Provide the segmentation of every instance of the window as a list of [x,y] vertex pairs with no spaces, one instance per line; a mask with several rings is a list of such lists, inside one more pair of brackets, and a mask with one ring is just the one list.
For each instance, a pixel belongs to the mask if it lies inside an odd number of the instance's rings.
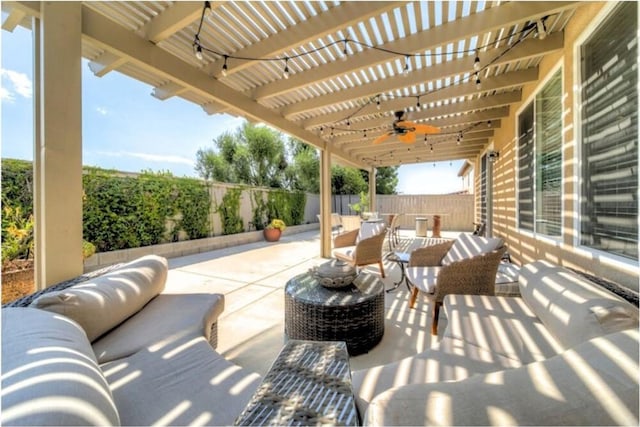
[[561,72],[557,71],[550,80],[536,96],[535,101],[536,110],[535,115],[535,144],[536,158],[535,205],[536,221],[535,232],[551,236],[557,236],[561,235],[562,159],[562,81]]
[[580,47],[581,71],[581,151],[580,240],[582,245],[637,260],[638,254],[638,93],[637,6],[637,2],[622,2]]
[[524,230],[533,231],[534,216],[533,207],[533,167],[534,163],[533,156],[533,142],[534,110],[532,101],[518,117],[518,224],[520,228]]
[[558,70],[518,116],[518,225],[522,229],[550,236],[559,236],[561,232],[562,148],[562,71]]
[[480,191],[480,220],[483,224],[487,222],[487,169],[488,163],[486,154],[481,157],[481,168]]

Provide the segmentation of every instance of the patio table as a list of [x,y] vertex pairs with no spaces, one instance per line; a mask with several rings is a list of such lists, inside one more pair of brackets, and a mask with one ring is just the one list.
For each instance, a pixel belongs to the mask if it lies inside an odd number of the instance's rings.
[[361,272],[350,285],[340,288],[325,288],[312,273],[304,273],[289,280],[285,288],[285,333],[291,339],[326,341],[345,341],[350,355],[357,355],[368,351],[381,341],[384,331],[384,284],[377,276]]
[[235,421],[235,425],[275,425],[280,426],[335,425],[358,426],[358,416],[351,385],[349,359],[344,342],[325,342],[290,340],[281,351],[247,406]]

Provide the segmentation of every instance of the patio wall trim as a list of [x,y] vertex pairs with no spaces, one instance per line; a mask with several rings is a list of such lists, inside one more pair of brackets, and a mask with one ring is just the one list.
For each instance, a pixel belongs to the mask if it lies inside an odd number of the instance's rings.
[[[84,271],[87,272],[93,271],[112,264],[127,262],[146,255],[153,254],[169,258],[184,256],[256,242],[264,241],[263,231],[251,231],[248,232],[191,240],[134,248],[98,253],[85,260],[84,265]],[[290,226],[286,228],[283,235],[285,236],[319,229],[319,223],[312,223],[298,226]]]

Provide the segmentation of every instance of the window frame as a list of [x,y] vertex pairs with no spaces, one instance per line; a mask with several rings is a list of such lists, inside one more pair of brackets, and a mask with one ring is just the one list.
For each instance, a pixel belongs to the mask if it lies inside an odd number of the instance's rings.
[[533,230],[524,229],[520,227],[520,218],[519,199],[520,193],[518,173],[520,169],[519,164],[516,164],[517,171],[516,176],[516,188],[515,207],[517,217],[516,224],[518,232],[522,234],[546,241],[551,244],[558,245],[562,242],[565,234],[565,217],[566,211],[564,202],[565,198],[565,185],[567,178],[564,165],[567,160],[565,153],[567,140],[565,136],[566,131],[565,120],[566,113],[565,96],[562,95],[561,120],[562,121],[560,138],[561,164],[562,165],[560,173],[561,182],[560,187],[560,200],[561,206],[560,219],[560,234],[556,235],[551,235],[542,233],[536,231],[537,214],[537,192],[535,186],[537,182],[537,172],[538,168],[537,161],[538,155],[537,151],[536,130],[537,123],[536,108],[536,99],[545,86],[549,83],[556,73],[560,72],[561,95],[565,93],[565,89],[564,58],[561,58],[549,71],[545,77],[539,83],[527,99],[522,102],[515,115],[515,125],[514,134],[516,161],[520,158],[519,134],[518,129],[519,118],[530,105],[533,107],[533,158],[536,163],[532,166],[532,182],[534,186],[532,190],[533,224]]
[[[580,107],[582,103],[581,76],[582,72],[581,57],[582,46],[591,38],[598,29],[610,16],[619,4],[618,2],[607,2],[596,16],[575,40],[572,47],[573,57],[572,69],[574,102],[573,110],[574,150],[573,161],[576,166],[573,178],[575,182],[572,194],[574,216],[572,222],[572,245],[578,254],[602,261],[606,264],[616,268],[620,268],[631,273],[637,273],[638,260],[581,244],[581,214],[582,188],[581,184],[582,176],[582,168],[578,167],[582,162],[583,150],[581,142],[583,137],[582,132],[583,121]],[[640,167],[640,150],[638,150],[638,164]],[[640,226],[637,231],[640,245]],[[640,126],[638,136],[640,141]],[[637,219],[640,224],[640,214]],[[640,90],[640,77],[638,85]]]

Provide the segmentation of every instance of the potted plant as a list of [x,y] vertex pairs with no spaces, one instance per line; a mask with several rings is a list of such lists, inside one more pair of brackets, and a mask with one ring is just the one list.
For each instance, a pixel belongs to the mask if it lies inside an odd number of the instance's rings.
[[263,234],[266,240],[270,242],[274,242],[279,240],[282,232],[286,229],[286,224],[280,219],[274,219],[263,229]]

